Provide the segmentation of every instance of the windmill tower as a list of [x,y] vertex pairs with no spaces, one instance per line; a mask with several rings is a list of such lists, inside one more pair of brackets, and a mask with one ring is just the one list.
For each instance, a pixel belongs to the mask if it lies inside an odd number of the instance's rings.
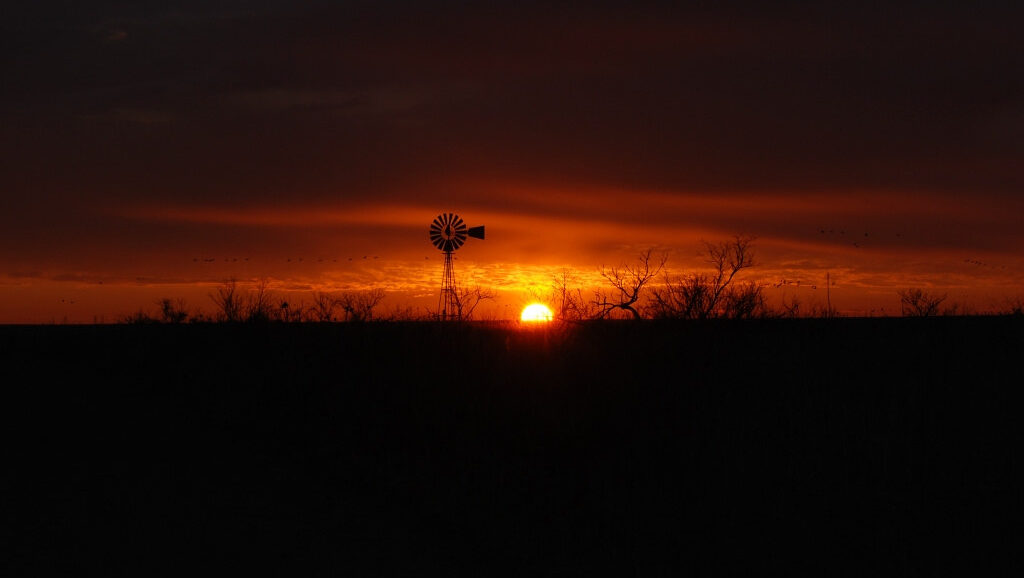
[[468,237],[484,240],[484,226],[468,228],[464,221],[457,215],[453,213],[443,213],[434,219],[430,227],[430,239],[433,245],[444,253],[444,266],[442,284],[438,307],[438,316],[440,320],[458,318],[458,309],[456,287],[453,266],[453,252],[461,247]]

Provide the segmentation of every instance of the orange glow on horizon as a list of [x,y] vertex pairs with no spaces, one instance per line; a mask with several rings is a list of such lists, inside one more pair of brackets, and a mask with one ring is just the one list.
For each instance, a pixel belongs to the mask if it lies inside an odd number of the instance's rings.
[[[275,297],[297,306],[310,306],[316,292],[339,293],[380,289],[386,292],[383,309],[425,315],[436,303],[444,255],[429,243],[428,226],[439,210],[455,209],[472,226],[487,225],[488,240],[471,242],[457,253],[455,272],[459,285],[494,291],[497,298],[480,306],[476,317],[514,320],[524,303],[555,302],[558,283],[588,301],[609,288],[601,273],[605,268],[632,266],[645,249],[667,257],[665,269],[648,287],[653,288],[682,276],[709,271],[702,241],[719,241],[743,231],[755,235],[755,264],[735,281],[761,285],[771,305],[799,301],[806,310],[830,305],[845,315],[899,314],[898,288],[923,287],[978,311],[999,311],[1020,294],[1024,262],[1015,250],[1017,203],[1009,203],[997,214],[986,213],[984,204],[969,205],[938,195],[925,204],[912,192],[837,191],[819,196],[795,193],[711,193],[523,183],[480,182],[474,187],[457,183],[438,208],[416,201],[272,204],[248,204],[242,207],[151,202],[96,210],[94,216],[107,232],[63,243],[60,253],[47,254],[44,244],[4,255],[6,271],[0,271],[0,323],[112,322],[139,310],[154,311],[160,298],[183,299],[193,312],[209,314],[216,306],[209,295],[231,278],[246,292],[263,280]],[[125,235],[148,235],[151,229],[165,236],[152,241],[124,244]],[[468,189],[490,192],[470,199]]]

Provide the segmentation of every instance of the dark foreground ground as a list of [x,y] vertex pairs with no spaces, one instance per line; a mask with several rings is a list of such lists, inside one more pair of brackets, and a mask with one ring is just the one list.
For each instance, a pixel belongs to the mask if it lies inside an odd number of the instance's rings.
[[739,323],[613,324],[546,330],[424,324],[0,327],[0,415],[3,421],[1,575],[141,576],[203,574],[308,576],[473,574],[558,575],[724,575],[751,570],[820,575],[932,575],[953,569],[976,572],[1008,563],[1021,570],[1021,424],[1024,334],[1021,318],[980,318],[804,320]]

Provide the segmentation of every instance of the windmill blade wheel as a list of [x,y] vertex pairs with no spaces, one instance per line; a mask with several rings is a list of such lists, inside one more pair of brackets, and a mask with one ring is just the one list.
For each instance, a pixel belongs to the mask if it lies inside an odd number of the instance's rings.
[[435,218],[430,227],[430,237],[432,244],[440,250],[447,253],[452,252],[460,248],[465,242],[468,236],[466,224],[459,216],[453,213],[443,213]]

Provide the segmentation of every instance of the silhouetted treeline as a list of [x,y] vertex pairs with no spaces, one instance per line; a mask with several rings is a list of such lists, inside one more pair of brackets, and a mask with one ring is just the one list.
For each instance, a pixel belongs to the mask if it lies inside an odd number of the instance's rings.
[[[737,235],[729,240],[703,243],[704,268],[674,276],[666,270],[668,253],[655,254],[653,248],[641,252],[635,262],[599,269],[606,286],[586,289],[579,285],[578,276],[566,268],[552,279],[547,295],[534,295],[554,308],[554,320],[571,323],[617,318],[675,320],[805,318],[834,318],[842,315],[831,302],[827,285],[825,303],[804,303],[796,295],[772,305],[766,294],[767,287],[787,287],[791,282],[784,279],[774,284],[740,276],[755,265],[754,236]],[[397,307],[382,315],[379,307],[388,295],[382,288],[337,292],[315,291],[310,294],[310,303],[276,295],[265,278],[248,289],[239,286],[236,280],[228,280],[209,296],[216,308],[212,314],[197,310],[189,311],[184,301],[164,298],[159,301],[155,313],[142,310],[119,319],[124,323],[244,322],[433,321],[440,319],[437,311],[421,311],[408,307]],[[963,303],[949,302],[947,294],[913,287],[897,290],[901,316],[915,317],[971,315],[975,311]],[[477,308],[482,302],[497,299],[497,292],[493,288],[457,286],[452,295],[454,311],[446,314],[446,318],[461,321],[473,320]],[[986,313],[1001,315],[1021,315],[1023,298],[1017,295]]]

